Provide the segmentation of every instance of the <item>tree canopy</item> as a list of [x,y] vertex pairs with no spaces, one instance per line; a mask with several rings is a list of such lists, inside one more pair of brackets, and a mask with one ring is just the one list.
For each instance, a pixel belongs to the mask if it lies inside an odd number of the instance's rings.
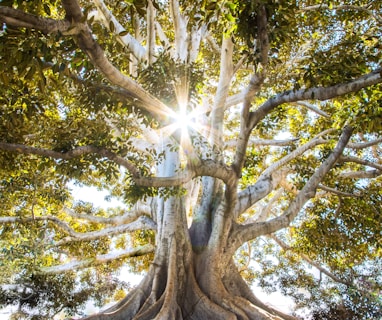
[[[382,5],[379,1],[187,0],[61,0],[1,0],[0,11],[0,306],[17,305],[14,319],[48,319],[61,312],[69,316],[83,316],[83,305],[90,300],[100,305],[119,300],[114,306],[85,319],[297,319],[302,313],[314,319],[376,319],[382,316],[381,230],[382,194],[382,53]],[[72,185],[108,190],[110,199],[117,198],[123,205],[108,210],[74,198]],[[295,310],[290,315],[262,302],[251,288],[252,284],[269,292],[278,291],[294,300]],[[133,272],[147,272],[141,284],[134,289],[118,274],[126,265]]]

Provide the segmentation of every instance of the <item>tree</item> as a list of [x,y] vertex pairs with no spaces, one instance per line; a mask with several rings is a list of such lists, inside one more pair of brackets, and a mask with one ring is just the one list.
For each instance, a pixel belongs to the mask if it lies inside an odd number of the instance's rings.
[[[12,291],[18,293],[18,302],[40,292],[40,302],[51,298],[41,295],[42,283],[51,283],[57,300],[54,313],[64,308],[75,313],[90,293],[85,283],[101,284],[92,293],[104,298],[123,286],[105,275],[114,272],[133,259],[137,269],[149,267],[144,280],[113,307],[86,319],[296,319],[260,301],[248,286],[252,281],[269,290],[279,290],[295,299],[298,308],[306,308],[317,319],[345,316],[349,319],[370,319],[380,316],[381,260],[381,121],[382,117],[381,4],[377,1],[282,1],[133,0],[124,2],[107,0],[47,0],[39,1],[3,0],[0,7],[2,27],[0,47],[1,91],[0,159],[1,163],[1,212],[2,276],[4,296]],[[123,200],[126,207],[111,210],[97,209],[86,203],[75,203],[69,191],[71,183],[98,187]],[[74,291],[75,272],[79,273],[84,289],[78,300],[65,298],[65,290]]]

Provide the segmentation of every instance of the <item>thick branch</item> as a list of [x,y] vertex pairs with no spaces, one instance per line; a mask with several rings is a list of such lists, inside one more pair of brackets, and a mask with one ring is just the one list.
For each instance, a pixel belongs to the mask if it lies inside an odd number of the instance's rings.
[[230,167],[223,165],[219,164],[212,160],[202,160],[196,165],[191,168],[187,168],[180,172],[175,175],[168,177],[146,177],[135,179],[136,183],[141,186],[162,187],[179,186],[184,184],[190,181],[194,178],[198,176],[207,176],[216,178],[221,180],[229,186],[234,178],[235,180],[235,174]]
[[5,23],[11,26],[16,27],[22,27],[34,29],[38,30],[46,34],[56,33],[60,33],[64,35],[74,32],[74,28],[69,32],[71,25],[70,21],[66,20],[56,20],[48,18],[39,17],[10,7],[0,6],[0,24]]
[[53,266],[49,267],[43,267],[39,270],[43,274],[57,274],[69,271],[91,267],[104,264],[108,262],[117,260],[127,258],[145,255],[149,253],[154,253],[155,247],[151,244],[145,244],[147,245],[137,247],[132,249],[127,249],[122,251],[118,251],[113,253],[99,255],[94,257],[81,260],[77,260],[70,262],[66,264]]
[[230,96],[226,99],[226,102],[224,108],[226,109],[230,107],[238,104],[243,103],[244,99],[246,95],[246,91],[245,90],[241,92]]
[[178,0],[170,0],[170,11],[173,22],[175,34],[175,45],[177,57],[175,57],[181,61],[186,62],[187,60],[188,47],[187,34],[187,25],[188,21],[181,13]]
[[250,113],[250,128],[252,129],[271,111],[278,106],[284,103],[311,99],[324,100],[330,99],[350,93],[356,92],[363,88],[377,84],[382,82],[382,67],[376,70],[349,82],[327,87],[319,87],[294,91],[287,91],[276,96],[268,100],[256,110]]
[[[124,28],[114,16],[106,6],[103,0],[95,0],[93,1],[97,8],[100,13],[101,19],[106,28],[110,29],[110,25],[113,24],[114,26],[114,33],[120,43],[130,50],[136,59],[140,61],[144,61],[146,57],[146,49],[132,36],[129,33],[125,34],[126,32]],[[125,32],[123,36],[120,35],[121,32]]]
[[[110,82],[123,88],[130,92],[131,96],[147,106],[145,108],[160,119],[165,119],[167,115],[172,111],[169,108],[142,88],[139,84],[119,71],[116,67],[112,65],[105,55],[104,52],[100,46],[95,40],[89,28],[87,26],[83,28],[82,32],[77,35],[77,39],[79,46],[83,52],[87,54],[90,60],[97,68]],[[62,3],[67,14],[67,18],[70,22],[72,20],[76,23],[80,23],[83,18],[82,11],[77,1],[78,0],[63,0]]]
[[226,99],[228,95],[229,90],[229,86],[233,75],[233,64],[232,60],[233,50],[233,43],[231,38],[224,36],[221,51],[220,67],[219,80],[217,90],[214,99],[214,103],[211,115],[211,122],[212,132],[211,143],[220,147],[222,146],[222,139],[224,111],[225,111],[224,107]]
[[318,135],[312,140],[296,149],[281,159],[271,165],[265,170],[263,171],[258,180],[258,182],[239,193],[237,206],[235,210],[238,212],[238,215],[242,214],[245,211],[258,201],[263,198],[271,192],[280,182],[283,178],[283,172],[279,168],[285,165],[297,157],[301,155],[307,151],[321,144],[327,143],[328,142],[320,137],[332,131],[332,128],[323,132]]
[[246,151],[250,134],[251,134],[250,119],[250,111],[252,99],[260,90],[266,76],[266,73],[268,61],[269,48],[270,48],[268,33],[268,24],[266,8],[264,4],[260,4],[257,13],[257,22],[258,36],[256,42],[256,48],[259,52],[259,62],[260,62],[256,71],[251,77],[249,85],[245,90],[243,103],[240,120],[240,132],[237,140],[237,144],[233,166],[236,170],[239,176],[244,164]]
[[277,186],[279,182],[283,177],[283,172],[279,172],[273,175],[274,176],[262,174],[256,182],[256,183],[248,187],[242,191],[238,195],[238,200],[236,204],[235,211],[235,216],[237,217],[253,206],[256,203],[265,197],[273,191]]
[[151,0],[148,0],[147,9],[147,29],[146,42],[147,60],[149,65],[150,65],[154,62],[155,46],[155,9],[153,4]]

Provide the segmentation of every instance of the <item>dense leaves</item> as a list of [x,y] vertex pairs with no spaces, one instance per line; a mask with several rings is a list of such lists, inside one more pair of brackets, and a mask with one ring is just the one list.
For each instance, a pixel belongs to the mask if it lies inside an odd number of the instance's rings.
[[[236,251],[235,262],[243,278],[269,292],[278,291],[294,300],[297,313],[316,319],[376,319],[381,317],[382,194],[381,175],[382,93],[380,81],[354,89],[357,83],[381,74],[382,7],[380,1],[320,1],[206,0],[154,1],[146,0],[78,2],[81,13],[67,12],[64,7],[77,1],[39,1],[5,0],[0,4],[0,307],[11,305],[18,310],[14,317],[30,319],[48,319],[61,311],[68,315],[83,315],[83,306],[90,299],[100,305],[113,298],[120,299],[129,285],[115,278],[126,263],[130,272],[144,272],[155,259],[153,252],[134,252],[128,257],[121,254],[129,248],[140,248],[148,244],[160,246],[155,226],[161,231],[159,203],[175,196],[186,198],[188,225],[198,226],[208,219],[205,228],[193,232],[201,239],[213,230],[228,230],[219,239],[227,238],[222,252],[228,252],[242,237],[230,238],[238,229],[269,222],[285,213],[318,170],[330,158],[345,128],[353,127],[350,141],[331,169],[320,181],[289,227],[266,236],[251,238]],[[94,187],[107,191],[110,199],[118,198],[122,207],[103,209],[77,199],[71,192],[72,185]],[[80,261],[91,262],[75,271],[45,274],[45,269]],[[57,29],[46,29],[49,21],[38,27],[34,16],[58,20]],[[191,114],[194,122],[173,123],[179,110]],[[180,176],[162,185],[163,173],[170,169]],[[248,197],[248,206],[240,203],[233,191]],[[31,16],[7,19],[7,15],[24,12]],[[179,154],[179,166],[175,168],[170,157]],[[334,88],[338,91],[327,100],[325,93]],[[185,172],[194,177],[181,184]],[[341,93],[347,82],[352,82],[346,94]],[[220,227],[212,225],[230,217]],[[259,184],[259,178],[274,185]],[[223,215],[220,205],[229,207]],[[17,25],[24,19],[32,24]],[[305,98],[288,99],[295,94]],[[238,213],[227,212],[239,207]],[[235,176],[224,175],[235,171]]]

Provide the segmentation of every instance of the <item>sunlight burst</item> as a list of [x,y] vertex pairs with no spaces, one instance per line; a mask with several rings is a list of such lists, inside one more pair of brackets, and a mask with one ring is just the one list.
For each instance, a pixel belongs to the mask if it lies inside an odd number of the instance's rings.
[[183,131],[187,131],[188,128],[194,128],[195,126],[195,118],[193,114],[194,113],[187,113],[187,109],[185,105],[181,105],[180,108],[179,112],[175,113],[174,113],[173,117],[175,126]]

